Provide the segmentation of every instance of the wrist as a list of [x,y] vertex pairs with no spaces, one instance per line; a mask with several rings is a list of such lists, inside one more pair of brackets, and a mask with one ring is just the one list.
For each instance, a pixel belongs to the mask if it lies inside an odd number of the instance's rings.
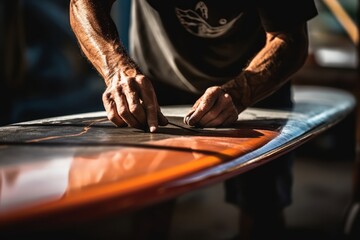
[[104,77],[104,78],[107,85],[111,84],[111,82],[115,81],[119,81],[121,78],[121,76],[130,77],[135,77],[141,73],[140,69],[130,56],[127,53],[124,47],[121,44],[116,47],[115,46],[115,50],[112,55],[108,56],[107,60],[106,69],[111,70],[106,73]]
[[115,80],[115,82],[120,81],[122,77],[128,77],[133,78],[143,73],[141,73],[141,72],[135,64],[123,64],[123,62],[122,62],[117,65],[117,66],[112,68],[112,69],[104,78],[107,85],[112,84]]
[[120,61],[118,65],[120,76],[129,77],[133,78],[139,75],[142,75],[142,73],[140,69],[137,65],[130,57],[126,56],[125,58]]
[[249,86],[249,80],[246,71],[244,71],[239,75],[235,78],[222,85],[221,88],[224,92],[228,93],[231,97],[233,102],[237,109],[239,113],[241,112],[251,105],[251,90]]

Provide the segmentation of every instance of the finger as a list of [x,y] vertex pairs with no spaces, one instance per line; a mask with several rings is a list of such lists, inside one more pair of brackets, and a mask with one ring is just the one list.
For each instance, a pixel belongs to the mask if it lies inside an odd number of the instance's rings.
[[121,86],[119,86],[114,94],[114,100],[116,105],[116,109],[118,114],[121,118],[124,121],[130,126],[136,128],[143,129],[143,127],[137,120],[130,112],[125,95],[123,95],[121,90]]
[[191,112],[195,112],[195,111],[198,107],[200,103],[201,103],[204,96],[205,95],[202,96],[198,99],[196,101],[194,105],[192,106],[191,111]]
[[202,100],[202,98],[203,96],[199,98],[191,108],[190,112],[184,117],[183,122],[188,125],[190,125],[189,122],[189,120],[191,116],[195,111],[199,105]]
[[227,108],[226,104],[227,102],[223,96],[219,96],[219,97],[211,109],[206,113],[204,115],[198,122],[197,125],[202,126],[210,126],[209,124],[211,123],[216,125],[217,124],[221,124],[227,117],[227,111],[223,109],[225,109]]
[[232,100],[229,94],[222,92],[218,97],[217,101],[215,103],[213,108],[205,114],[201,120],[198,123],[199,126],[210,127],[218,126],[222,125],[225,120],[231,115],[233,114],[237,114],[236,109],[235,111],[235,106],[233,106]]
[[184,123],[189,125],[189,120],[191,116],[195,111],[199,105],[202,100],[203,96],[201,96],[195,103],[191,108],[190,112],[184,117]]
[[120,127],[127,126],[127,125],[121,118],[117,113],[115,103],[111,97],[111,93],[105,92],[103,95],[103,103],[105,110],[107,114],[108,119],[117,126]]
[[228,126],[233,124],[238,120],[238,116],[237,114],[233,114],[231,115],[223,122],[221,126]]
[[143,106],[144,106],[147,118],[147,122],[150,132],[156,132],[156,131],[158,127],[158,111],[159,107],[157,101],[154,89],[150,82],[143,76],[139,76],[138,75],[137,80],[140,86],[141,97],[143,101]]
[[231,96],[227,93],[226,92],[224,96],[228,102],[226,103],[225,104],[230,107],[226,108],[230,111],[229,117],[228,119],[224,121],[223,125],[228,125],[233,123],[237,121],[238,119],[239,113],[237,109],[237,108],[234,103]]
[[135,80],[134,79],[132,80],[127,77],[126,76],[127,84],[122,84],[122,91],[126,98],[126,99],[128,106],[130,112],[137,121],[139,123],[143,126],[146,126],[147,122],[146,121],[146,116],[145,111],[140,101],[140,97],[138,93],[138,88]]
[[[233,102],[231,97],[229,94],[225,93],[224,98],[226,99],[225,104],[227,106],[229,106],[225,109],[223,110],[227,112],[223,112],[219,114],[221,115],[228,116],[227,118],[224,117],[225,120],[221,122],[223,123],[215,123],[219,125],[216,126],[228,126],[234,123],[238,120],[238,116],[239,114],[236,107]],[[213,124],[212,122],[211,124]]]
[[111,104],[110,111],[107,112],[108,119],[113,122],[113,123],[119,127],[125,127],[129,125],[118,115],[116,106],[115,102],[112,102]]
[[222,92],[220,89],[218,90],[214,88],[209,88],[200,99],[200,101],[198,105],[192,115],[188,118],[188,123],[190,126],[194,126],[198,124],[205,114],[212,109],[217,99],[219,94]]
[[189,120],[191,116],[195,111],[196,110],[192,110],[184,117],[183,121],[185,124],[190,125],[189,122]]
[[237,115],[233,112],[227,111],[229,110],[224,110],[218,115],[220,116],[211,120],[212,121],[207,122],[203,125],[200,126],[205,127],[216,127],[229,125],[231,123],[235,122],[237,119]]

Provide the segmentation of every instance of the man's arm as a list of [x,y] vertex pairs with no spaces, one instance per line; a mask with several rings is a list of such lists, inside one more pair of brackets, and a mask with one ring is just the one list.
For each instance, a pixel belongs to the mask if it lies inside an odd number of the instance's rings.
[[[267,38],[265,47],[259,52],[239,76],[235,79],[222,86],[222,89],[229,92],[236,104],[237,108],[241,111],[273,93],[281,87],[289,78],[292,75],[302,67],[308,55],[308,38],[306,26],[302,25],[290,32],[284,33],[267,33]],[[244,91],[241,95],[237,94],[240,90]]]
[[117,126],[130,126],[143,129],[146,128],[152,132],[156,131],[158,124],[165,125],[167,121],[160,111],[154,90],[149,79],[144,76],[134,62],[128,55],[120,40],[116,27],[112,19],[110,14],[112,6],[115,0],[70,0],[70,24],[77,38],[82,51],[101,75],[106,83],[107,87],[103,95],[103,103],[109,119]]
[[191,111],[185,118],[185,122],[190,125],[201,126],[211,126],[226,125],[236,121],[239,113],[278,90],[289,78],[292,75],[302,67],[308,55],[308,37],[306,23],[288,32],[268,32],[266,35],[266,44],[249,63],[247,67],[234,79],[221,86],[209,88],[201,98],[196,102]]

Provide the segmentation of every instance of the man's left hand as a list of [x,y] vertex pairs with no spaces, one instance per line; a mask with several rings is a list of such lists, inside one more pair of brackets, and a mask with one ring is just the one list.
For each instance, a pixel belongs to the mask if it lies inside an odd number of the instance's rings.
[[230,95],[226,93],[219,86],[215,86],[207,89],[203,95],[198,99],[194,105],[191,110],[184,119],[184,123],[185,123],[191,126],[202,127],[211,127],[226,126],[231,124],[238,120],[238,112],[234,104]]

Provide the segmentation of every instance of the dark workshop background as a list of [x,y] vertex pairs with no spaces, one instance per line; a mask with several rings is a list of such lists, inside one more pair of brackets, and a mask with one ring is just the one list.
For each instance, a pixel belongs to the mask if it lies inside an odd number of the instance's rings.
[[[101,95],[105,88],[103,81],[81,53],[70,27],[68,9],[70,1],[60,0],[11,0],[0,0],[0,126],[12,123],[55,116],[103,110]],[[297,157],[294,168],[295,181],[294,190],[294,203],[287,211],[289,231],[295,235],[294,239],[336,239],[342,231],[345,213],[353,194],[353,177],[355,154],[355,138],[359,140],[358,112],[354,112],[352,116],[326,133],[312,140],[296,151]],[[358,49],[335,16],[322,1],[316,0],[320,15],[309,22],[310,38],[310,55],[304,67],[293,79],[296,84],[328,86],[343,89],[352,93],[359,99],[358,59]],[[173,239],[222,239],[236,232],[237,215],[233,207],[225,205],[219,191],[223,191],[220,184],[184,195],[180,199],[172,233]],[[128,29],[130,0],[120,0],[114,6],[113,15],[119,29],[122,40],[127,48],[128,44],[126,37]],[[342,0],[339,1],[352,19],[357,23],[358,15],[358,0]],[[116,223],[112,222],[106,230],[108,235],[116,231]],[[345,133],[349,133],[346,138],[338,136]]]

